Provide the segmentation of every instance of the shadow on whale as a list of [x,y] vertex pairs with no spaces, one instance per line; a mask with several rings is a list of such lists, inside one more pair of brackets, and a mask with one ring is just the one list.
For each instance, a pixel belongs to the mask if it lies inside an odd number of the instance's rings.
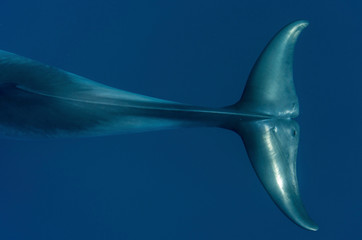
[[301,200],[296,173],[296,161],[299,138],[299,125],[292,119],[299,114],[298,100],[293,81],[293,57],[295,44],[300,33],[309,24],[304,20],[293,22],[280,30],[268,44],[257,60],[251,72],[241,98],[237,103],[218,109],[191,106],[169,101],[143,96],[112,88],[65,71],[4,51],[0,51],[0,133],[9,137],[63,137],[109,135],[181,127],[219,127],[234,131],[242,137],[251,163],[264,187],[275,203],[285,215],[298,225],[306,229],[315,231],[319,228],[309,217]]

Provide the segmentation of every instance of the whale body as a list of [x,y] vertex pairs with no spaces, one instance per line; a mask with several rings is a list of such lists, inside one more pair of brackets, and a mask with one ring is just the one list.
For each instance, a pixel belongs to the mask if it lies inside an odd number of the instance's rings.
[[298,225],[306,229],[316,231],[318,227],[307,214],[299,193],[296,170],[296,161],[299,138],[299,127],[297,122],[292,119],[299,115],[299,105],[293,81],[293,62],[294,48],[297,38],[309,22],[301,20],[293,22],[280,30],[270,41],[257,60],[250,74],[241,98],[237,103],[218,109],[192,106],[140,95],[112,88],[77,75],[4,51],[0,51],[0,133],[5,136],[18,138],[95,136],[155,130],[182,127],[196,127],[203,126],[224,128],[234,131],[242,137],[251,163],[264,187],[275,203],[285,215]]

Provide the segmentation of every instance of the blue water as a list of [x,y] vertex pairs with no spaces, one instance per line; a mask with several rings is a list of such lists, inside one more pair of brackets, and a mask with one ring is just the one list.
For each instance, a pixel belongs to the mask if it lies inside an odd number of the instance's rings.
[[300,100],[301,114],[298,120],[301,130],[298,170],[301,191],[307,210],[320,227],[319,232],[309,232],[294,225],[274,205],[255,176],[241,141],[236,134],[220,129],[186,129],[108,137],[28,141],[1,139],[0,180],[0,239],[158,239],[361,239],[362,205],[361,94],[362,83],[361,72],[361,5],[355,1],[199,1],[136,1],[86,0],[20,1],[0,1],[0,48],[47,63],[109,85],[129,91],[190,104],[219,107],[233,103],[239,99],[252,65],[266,43],[282,26],[296,19],[310,20],[310,26],[302,33],[295,52],[295,81]]

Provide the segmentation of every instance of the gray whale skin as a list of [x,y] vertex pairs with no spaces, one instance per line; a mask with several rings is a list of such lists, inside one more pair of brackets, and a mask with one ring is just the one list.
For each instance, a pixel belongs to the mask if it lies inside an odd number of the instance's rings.
[[293,81],[293,56],[295,43],[302,30],[308,25],[308,21],[300,20],[285,26],[270,41],[257,60],[251,72],[240,100],[235,104],[219,109],[189,106],[174,102],[143,96],[112,88],[65,71],[4,51],[0,51],[0,133],[8,137],[62,137],[106,135],[181,127],[197,127],[201,126],[225,128],[234,131],[242,137],[251,163],[264,187],[274,202],[287,217],[301,227],[315,232],[319,228],[308,215],[301,200],[296,173],[296,160],[299,138],[299,126],[292,118],[297,117],[299,112],[298,100]]

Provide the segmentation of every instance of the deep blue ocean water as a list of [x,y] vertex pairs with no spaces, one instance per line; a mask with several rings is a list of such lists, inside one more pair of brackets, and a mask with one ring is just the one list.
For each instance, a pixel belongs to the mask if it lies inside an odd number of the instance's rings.
[[301,191],[307,210],[320,227],[319,232],[309,232],[294,225],[278,210],[260,184],[249,162],[241,139],[234,133],[219,129],[183,129],[126,135],[90,138],[26,141],[1,139],[0,180],[0,239],[135,239],[362,239],[362,160],[361,93],[362,85],[361,62],[362,57],[361,4],[356,1],[198,1],[144,1],[78,0],[24,1],[0,1],[0,48],[40,61],[118,88],[151,96],[202,106],[219,107],[233,103],[239,99],[252,65],[267,42],[283,26],[296,19],[310,20],[310,26],[300,35],[295,54],[294,77],[301,108],[298,120],[301,127],[301,135],[298,159],[298,174]]

